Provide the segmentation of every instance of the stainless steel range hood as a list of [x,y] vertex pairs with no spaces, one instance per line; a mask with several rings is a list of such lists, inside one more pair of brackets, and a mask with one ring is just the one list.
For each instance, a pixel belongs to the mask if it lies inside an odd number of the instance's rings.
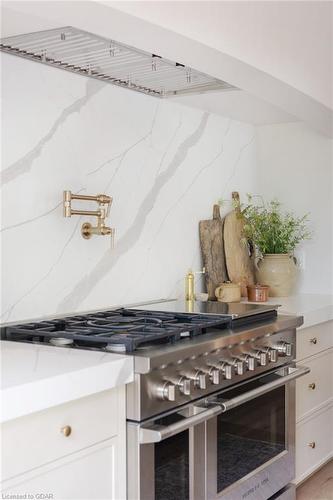
[[2,51],[65,70],[111,83],[123,87],[157,97],[169,97],[178,95],[203,93],[209,91],[224,91],[236,88],[227,83],[179,63],[170,61],[155,54],[151,54],[70,26],[50,30],[31,33],[1,39],[0,47]]

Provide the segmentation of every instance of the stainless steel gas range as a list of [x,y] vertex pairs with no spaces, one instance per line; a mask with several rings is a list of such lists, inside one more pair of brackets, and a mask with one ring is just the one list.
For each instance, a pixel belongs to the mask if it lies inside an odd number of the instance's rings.
[[295,379],[309,372],[308,368],[295,366],[296,328],[302,324],[302,317],[277,315],[277,307],[245,304],[225,304],[214,302],[185,302],[169,301],[128,309],[121,309],[6,327],[1,335],[6,339],[28,342],[44,342],[68,347],[122,352],[134,357],[135,380],[127,388],[128,499],[133,500],[206,500],[211,499],[238,500],[294,499],[294,489],[288,485],[294,478],[295,411]]

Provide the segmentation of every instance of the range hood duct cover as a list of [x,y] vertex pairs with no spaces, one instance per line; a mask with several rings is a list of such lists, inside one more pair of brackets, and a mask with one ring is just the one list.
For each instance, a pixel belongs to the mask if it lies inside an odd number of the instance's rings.
[[170,61],[155,54],[151,54],[70,26],[55,29],[14,36],[1,39],[0,49],[5,52],[82,75],[98,79],[116,85],[157,97],[170,97],[178,95],[198,94],[210,91],[234,90],[235,88],[227,83],[179,63]]

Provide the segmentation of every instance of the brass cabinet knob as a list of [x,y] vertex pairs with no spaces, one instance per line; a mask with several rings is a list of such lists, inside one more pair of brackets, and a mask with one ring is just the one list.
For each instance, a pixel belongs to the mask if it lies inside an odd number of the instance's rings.
[[72,430],[71,426],[67,425],[63,427],[62,427],[60,431],[61,431],[62,434],[66,437],[70,436],[70,435],[72,431]]
[[313,441],[314,442],[309,442],[308,445],[310,448],[314,449],[316,445],[317,444]]
[[310,343],[315,344],[317,344],[317,338],[315,337],[310,339]]
[[316,386],[316,384],[314,383],[310,383],[308,386],[309,389],[314,390],[315,390]]

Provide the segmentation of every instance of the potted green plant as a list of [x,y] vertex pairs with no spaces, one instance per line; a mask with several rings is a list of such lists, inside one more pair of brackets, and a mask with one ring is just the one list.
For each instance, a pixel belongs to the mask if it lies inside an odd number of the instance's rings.
[[266,203],[260,196],[260,203],[254,203],[252,195],[248,195],[248,205],[239,206],[239,212],[244,221],[244,237],[255,250],[259,258],[257,265],[256,277],[259,283],[270,286],[269,296],[288,296],[294,288],[297,276],[296,260],[294,256],[294,250],[300,242],[311,238],[311,234],[307,227],[308,223],[308,214],[298,217],[291,213],[282,211],[280,201],[274,200]]

